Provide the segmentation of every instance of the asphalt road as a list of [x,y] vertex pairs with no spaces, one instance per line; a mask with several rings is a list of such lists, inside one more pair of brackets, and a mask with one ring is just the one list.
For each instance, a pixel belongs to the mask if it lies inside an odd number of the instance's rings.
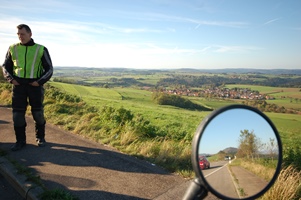
[[221,161],[212,163],[210,169],[204,170],[203,169],[204,176],[210,185],[218,192],[228,197],[235,198],[239,198],[239,197],[236,190],[235,183],[227,167],[228,161]]
[[[68,191],[72,194],[80,199],[90,200],[99,199],[155,199],[160,200],[171,199],[181,199],[185,192],[189,182],[182,177],[172,174],[161,168],[151,163],[122,153],[111,147],[89,140],[88,138],[65,131],[56,126],[50,124],[46,124],[46,137],[47,145],[42,148],[37,146],[35,141],[34,126],[33,120],[31,116],[26,117],[27,123],[27,145],[21,151],[13,152],[9,149],[15,141],[15,136],[13,130],[12,115],[11,109],[0,106],[0,148],[7,153],[9,158],[30,169],[32,174],[40,177],[43,185],[49,189],[55,189],[59,188]],[[20,191],[22,196],[28,191],[26,179],[22,179],[23,182],[17,181],[24,191]],[[1,170],[10,164],[9,162],[5,163],[0,163]],[[12,171],[8,170],[8,172],[14,172],[13,168]],[[29,191],[33,194],[33,189]]]
[[217,192],[227,197],[232,198],[239,199],[243,197],[249,197],[254,195],[258,193],[265,188],[268,182],[257,176],[251,172],[239,166],[231,166],[231,168],[229,171],[228,164],[229,161],[221,161],[217,162],[211,162],[211,166],[210,169],[202,170],[204,176],[206,180],[213,189]]
[[0,199],[7,200],[24,200],[24,199],[12,186],[0,173],[0,192],[1,196]]

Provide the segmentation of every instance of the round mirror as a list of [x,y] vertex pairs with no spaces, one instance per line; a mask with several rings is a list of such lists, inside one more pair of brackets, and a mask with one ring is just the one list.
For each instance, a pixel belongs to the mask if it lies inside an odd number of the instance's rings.
[[280,170],[282,159],[282,147],[280,138],[276,128],[268,117],[258,110],[252,107],[241,105],[231,105],[215,111],[202,121],[196,133],[193,143],[193,163],[196,175],[202,179],[208,189],[217,196],[222,199],[253,199],[259,197],[272,186],[278,175]]

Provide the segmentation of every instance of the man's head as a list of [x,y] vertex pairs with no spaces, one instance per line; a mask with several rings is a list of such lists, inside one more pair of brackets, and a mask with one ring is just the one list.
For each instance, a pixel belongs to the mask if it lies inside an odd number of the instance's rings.
[[29,42],[31,39],[32,34],[31,30],[29,26],[24,24],[21,24],[17,26],[17,34],[19,39],[21,43],[21,44],[25,44]]

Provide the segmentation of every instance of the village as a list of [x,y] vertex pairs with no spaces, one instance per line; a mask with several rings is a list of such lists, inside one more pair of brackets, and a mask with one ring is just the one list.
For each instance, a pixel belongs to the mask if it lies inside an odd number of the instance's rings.
[[214,87],[216,88],[199,89],[201,90],[191,89],[164,89],[162,92],[173,95],[188,96],[217,98],[241,99],[256,100],[271,100],[276,99],[272,96],[266,95],[265,94],[261,94],[257,91],[252,90],[248,88],[231,88],[233,89],[226,88],[222,88]]

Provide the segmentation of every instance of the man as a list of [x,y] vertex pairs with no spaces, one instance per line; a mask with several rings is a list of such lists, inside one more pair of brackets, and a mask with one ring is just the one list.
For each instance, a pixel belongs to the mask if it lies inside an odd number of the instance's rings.
[[46,121],[44,117],[43,103],[44,95],[44,91],[43,84],[47,82],[51,78],[53,71],[53,67],[49,53],[46,47],[35,43],[33,39],[31,38],[32,34],[30,27],[24,24],[17,25],[17,33],[20,43],[14,44],[9,47],[3,66],[3,72],[5,79],[13,85],[12,106],[14,128],[16,139],[16,143],[11,148],[11,150],[16,151],[22,149],[26,144],[26,125],[25,114],[27,109],[28,103],[31,107],[31,111],[35,124],[36,141],[39,146],[45,146],[45,127]]

